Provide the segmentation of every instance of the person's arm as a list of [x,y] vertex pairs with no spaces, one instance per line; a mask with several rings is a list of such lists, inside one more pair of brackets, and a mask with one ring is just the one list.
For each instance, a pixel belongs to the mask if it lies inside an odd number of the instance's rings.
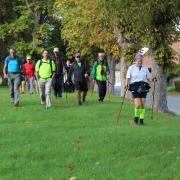
[[35,75],[37,80],[39,80],[39,67],[40,61],[38,61],[35,66]]
[[95,62],[93,66],[93,68],[91,74],[93,81],[97,80],[96,79],[96,70],[97,62]]
[[8,66],[8,59],[6,57],[3,69],[4,78],[7,78],[8,76],[7,70]]

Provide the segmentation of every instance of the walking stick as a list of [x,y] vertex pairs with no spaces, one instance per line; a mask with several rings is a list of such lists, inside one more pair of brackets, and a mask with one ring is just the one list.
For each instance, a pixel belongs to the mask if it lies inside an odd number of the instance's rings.
[[155,91],[155,87],[157,80],[155,76],[153,83],[154,87],[153,88],[152,97],[151,110],[151,120],[153,120],[154,112],[154,105]]
[[122,110],[122,109],[124,102],[125,98],[128,88],[129,87],[125,87],[125,89],[123,99],[121,104],[120,109],[118,113],[117,120],[117,125],[119,123],[120,117]]
[[112,84],[108,79],[107,83],[108,81],[108,90],[109,100],[110,102],[110,84],[112,87]]

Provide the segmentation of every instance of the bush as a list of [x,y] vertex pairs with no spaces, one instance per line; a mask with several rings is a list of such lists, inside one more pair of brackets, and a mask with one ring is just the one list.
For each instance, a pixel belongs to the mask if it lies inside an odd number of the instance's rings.
[[176,91],[180,92],[180,81],[175,81],[174,84],[175,82],[175,87]]

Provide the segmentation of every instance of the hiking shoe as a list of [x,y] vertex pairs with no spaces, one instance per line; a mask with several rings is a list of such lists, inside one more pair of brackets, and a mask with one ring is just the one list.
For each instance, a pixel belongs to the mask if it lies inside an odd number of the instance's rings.
[[139,125],[144,125],[143,119],[140,119]]
[[18,107],[19,106],[19,102],[15,103],[14,102],[14,107]]
[[45,105],[45,101],[41,101],[41,105]]
[[103,98],[102,100],[100,97],[99,102],[103,102]]
[[138,121],[139,121],[138,117],[134,117],[134,120],[133,121],[135,125],[138,125]]
[[79,100],[78,105],[82,105],[82,102],[80,101]]
[[85,98],[84,96],[82,100],[83,102],[84,104],[85,102]]

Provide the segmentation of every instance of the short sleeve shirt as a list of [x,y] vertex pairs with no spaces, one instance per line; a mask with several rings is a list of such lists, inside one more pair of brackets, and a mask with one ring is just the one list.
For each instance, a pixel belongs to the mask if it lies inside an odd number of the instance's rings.
[[7,69],[8,73],[20,73],[21,69],[20,70],[22,63],[23,65],[23,62],[21,58],[17,56],[13,57],[12,56],[8,56],[7,58],[6,56],[5,63],[7,65]]
[[143,66],[141,68],[137,67],[134,63],[134,65],[130,66],[128,69],[126,77],[128,79],[130,79],[130,84],[135,83],[133,82],[138,82],[142,81],[147,82],[147,78],[148,80],[150,77],[150,73],[147,67]]

